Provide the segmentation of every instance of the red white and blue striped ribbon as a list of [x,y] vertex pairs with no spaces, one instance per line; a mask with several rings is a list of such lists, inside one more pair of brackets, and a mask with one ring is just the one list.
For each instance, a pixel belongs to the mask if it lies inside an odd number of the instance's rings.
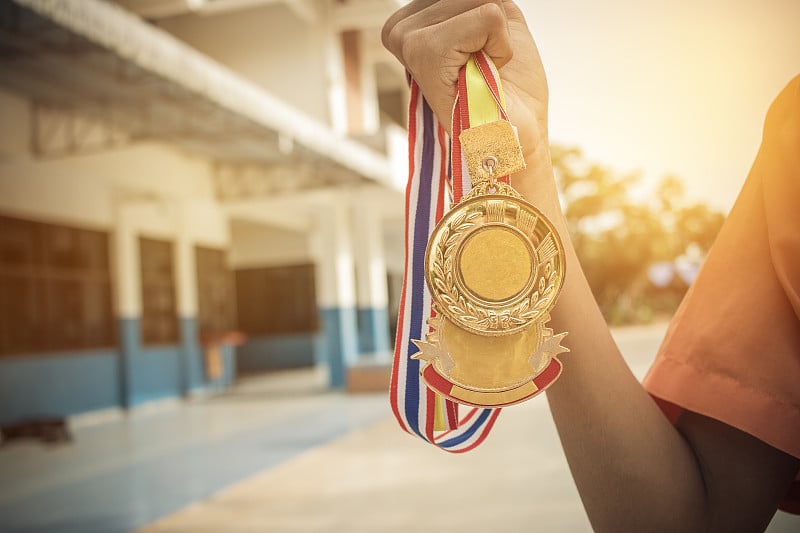
[[[458,202],[472,187],[461,153],[458,135],[462,129],[469,128],[468,98],[465,68],[461,68],[453,116],[452,143],[423,96],[416,82],[410,79],[411,93],[409,112],[409,178],[406,191],[405,230],[405,272],[401,297],[390,392],[392,408],[401,428],[449,452],[460,453],[473,449],[484,441],[500,413],[501,409],[473,408],[459,420],[458,404],[437,395],[426,386],[420,375],[420,361],[409,357],[418,351],[411,339],[424,340],[429,328],[427,322],[432,313],[430,293],[425,281],[424,262],[426,247],[431,233],[453,201]],[[498,107],[498,118],[506,118],[497,71],[489,57],[480,52],[472,56]],[[437,431],[437,402],[439,406],[440,421],[444,422],[444,431]]]

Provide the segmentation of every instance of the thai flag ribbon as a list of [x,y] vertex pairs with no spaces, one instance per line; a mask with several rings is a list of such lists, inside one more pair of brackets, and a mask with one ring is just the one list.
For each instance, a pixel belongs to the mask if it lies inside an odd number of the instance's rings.
[[499,74],[491,59],[482,51],[473,55],[465,67],[460,70],[452,119],[452,139],[437,120],[415,81],[410,79],[411,90],[408,122],[409,144],[409,174],[405,198],[405,272],[402,289],[390,389],[390,399],[393,412],[402,429],[448,452],[461,453],[474,449],[486,439],[502,409],[471,408],[463,417],[459,417],[458,404],[438,395],[427,387],[420,376],[420,361],[409,357],[418,351],[411,339],[424,339],[429,330],[427,321],[432,315],[431,295],[425,281],[424,269],[426,246],[437,223],[453,203],[457,203],[472,187],[458,140],[459,133],[466,128],[502,118],[507,120]]

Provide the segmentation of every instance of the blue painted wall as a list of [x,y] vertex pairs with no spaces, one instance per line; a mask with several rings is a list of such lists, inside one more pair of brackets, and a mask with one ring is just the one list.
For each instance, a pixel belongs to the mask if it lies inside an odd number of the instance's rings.
[[316,338],[316,353],[315,358],[316,362],[328,364],[329,370],[329,385],[334,388],[342,388],[346,383],[346,368],[358,359],[358,335],[356,310],[352,308],[331,307],[333,308],[320,308],[320,316],[322,328],[321,334]]
[[[181,354],[181,390],[184,394],[201,389],[205,386],[206,381],[203,355],[203,351],[198,341],[198,331],[196,319],[192,317],[182,317],[180,320]],[[230,380],[233,374],[228,375],[226,371],[226,377]]]
[[236,348],[236,358],[237,370],[242,373],[313,366],[314,362],[315,342],[313,333],[280,335],[249,338],[244,344]]
[[120,379],[122,392],[120,402],[123,407],[132,407],[150,401],[181,394],[181,385],[183,381],[181,370],[181,346],[162,346],[144,347],[141,343],[140,322],[138,318],[124,318],[119,320],[121,354]]
[[150,401],[181,395],[181,381],[180,363],[181,351],[179,346],[164,346],[144,347],[134,358],[134,363],[132,367],[132,377],[133,388],[129,405],[134,406]]
[[95,350],[82,352],[68,352],[0,358],[0,425],[23,419],[40,416],[64,416],[117,406],[120,399],[119,374],[119,353],[115,350]]
[[310,366],[315,364],[328,365],[330,372],[330,385],[336,388],[345,386],[346,368],[358,360],[359,353],[379,353],[391,351],[387,308],[347,308],[331,307],[319,309],[321,330],[318,334],[301,334],[279,335],[249,338],[246,343],[236,349],[238,370],[242,373]]
[[358,308],[358,343],[359,353],[364,354],[383,353],[391,351],[390,344],[389,325],[388,308],[385,307],[381,308]]
[[[0,359],[0,424],[38,417],[49,416],[62,417],[112,407],[134,407],[150,401],[184,395],[199,389],[221,389],[232,383],[236,372],[236,362],[233,348],[227,345],[221,348],[224,376],[213,383],[206,379],[202,347],[198,341],[196,319],[184,318],[180,320],[181,336],[180,343],[175,345],[145,346],[141,345],[139,320],[134,318],[119,319],[119,349],[77,351],[18,356],[5,356]],[[312,358],[310,350],[306,358]]]
[[223,356],[224,374],[220,380],[219,385],[229,386],[234,382],[238,371],[237,369],[236,350],[234,346],[224,345],[221,348],[222,358]]

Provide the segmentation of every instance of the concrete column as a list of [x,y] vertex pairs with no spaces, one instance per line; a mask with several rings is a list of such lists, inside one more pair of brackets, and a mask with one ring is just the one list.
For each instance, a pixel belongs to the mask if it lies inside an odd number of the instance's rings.
[[139,351],[141,342],[139,319],[141,315],[141,286],[139,247],[137,235],[128,212],[123,206],[118,206],[113,235],[113,262],[116,291],[115,308],[118,319],[120,354],[119,378],[121,395],[120,400],[121,406],[127,408],[132,406],[135,388],[134,379],[134,358]]
[[175,217],[176,236],[173,249],[178,318],[180,331],[180,380],[179,389],[182,395],[188,395],[192,389],[201,387],[205,382],[201,348],[198,338],[197,312],[198,306],[197,283],[197,271],[194,244],[190,232],[191,225],[190,214],[186,204],[177,206]]
[[313,235],[313,247],[316,260],[316,281],[317,299],[320,312],[321,333],[318,339],[316,361],[327,363],[330,371],[330,387],[339,388],[346,384],[346,370],[357,358],[358,349],[354,273],[354,264],[347,207],[335,202],[318,209],[315,231]]
[[354,208],[353,217],[356,234],[355,256],[356,260],[357,306],[359,333],[359,352],[363,354],[387,355],[390,351],[389,334],[387,273],[383,242],[381,219],[374,202],[367,199]]

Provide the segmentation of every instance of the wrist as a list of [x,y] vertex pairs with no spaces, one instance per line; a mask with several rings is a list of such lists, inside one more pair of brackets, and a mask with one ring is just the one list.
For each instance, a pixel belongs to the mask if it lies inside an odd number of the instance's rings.
[[534,149],[525,153],[526,169],[511,176],[511,184],[525,199],[544,213],[556,226],[562,238],[566,237],[566,222],[563,215],[556,186],[549,144],[546,136],[542,141],[536,144]]

